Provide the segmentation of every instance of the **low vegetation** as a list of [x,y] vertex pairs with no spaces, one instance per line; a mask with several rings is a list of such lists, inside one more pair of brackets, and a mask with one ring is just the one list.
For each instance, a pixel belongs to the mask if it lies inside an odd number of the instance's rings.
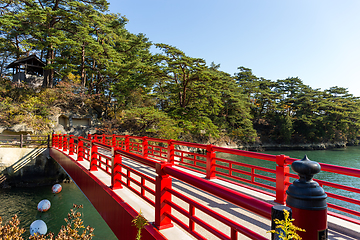
[[297,231],[300,231],[305,232],[306,230],[298,227],[293,224],[294,219],[290,219],[289,216],[290,215],[288,211],[284,209],[284,220],[274,219],[276,226],[277,230],[271,230],[268,232],[275,234],[279,237],[275,239],[292,240],[301,240],[302,238],[298,235]]
[[[74,204],[73,207],[65,220],[67,226],[62,226],[59,232],[56,236],[51,232],[45,235],[41,235],[35,234],[28,239],[35,240],[51,240],[55,239],[56,240],[65,239],[86,240],[90,240],[94,236],[93,231],[95,229],[89,226],[85,227],[81,218],[81,213],[77,210],[83,207],[82,205],[78,205]],[[2,226],[2,221],[0,216],[0,239],[24,240],[23,239],[22,235],[27,231],[23,228],[19,227],[20,222],[16,215],[6,224]]]

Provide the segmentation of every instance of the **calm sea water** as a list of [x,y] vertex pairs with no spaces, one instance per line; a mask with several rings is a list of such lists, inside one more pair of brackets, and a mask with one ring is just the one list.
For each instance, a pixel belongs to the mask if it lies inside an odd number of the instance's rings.
[[[87,199],[77,186],[73,183],[62,183],[62,191],[58,194],[53,194],[50,186],[46,187],[26,188],[0,189],[0,215],[3,219],[3,223],[8,221],[13,216],[16,214],[20,220],[20,227],[26,228],[26,233],[23,235],[26,240],[30,233],[29,229],[32,222],[39,219],[43,220],[47,224],[48,232],[58,233],[62,225],[66,225],[64,220],[74,204],[83,204],[83,208],[80,210],[85,227],[89,225],[95,228],[94,235],[96,236],[92,239],[117,239],[100,215]],[[51,202],[51,206],[50,210],[44,213],[37,212],[37,205],[42,199],[47,199]]]
[[[61,226],[65,224],[64,218],[66,218],[73,204],[83,204],[84,208],[81,211],[83,215],[82,217],[85,226],[89,225],[95,228],[94,235],[96,236],[92,239],[116,239],[116,237],[95,209],[74,183],[63,183],[61,193],[54,195],[51,190],[51,186],[34,188],[0,189],[0,215],[3,219],[3,222],[7,222],[14,214],[17,214],[21,222],[21,226],[27,230],[26,235],[29,235],[29,227],[32,222],[38,219],[43,219],[46,223],[49,231],[57,234]],[[276,155],[281,154],[300,159],[307,155],[310,160],[337,165],[355,168],[360,168],[360,147],[347,147],[349,148],[343,149],[316,151],[269,151],[264,153]],[[322,172],[315,176],[320,179],[360,188],[360,181],[351,177],[335,174],[331,174]],[[226,158],[270,168],[276,167],[274,163],[255,160],[247,158],[237,157],[232,157],[225,155],[220,156]],[[51,201],[51,209],[47,212],[43,213],[37,212],[37,205],[42,199],[47,199]],[[360,199],[360,194],[355,194],[339,190],[329,189],[324,190],[330,191],[353,198]],[[328,202],[335,202],[351,208],[360,211],[359,207],[329,199]]]

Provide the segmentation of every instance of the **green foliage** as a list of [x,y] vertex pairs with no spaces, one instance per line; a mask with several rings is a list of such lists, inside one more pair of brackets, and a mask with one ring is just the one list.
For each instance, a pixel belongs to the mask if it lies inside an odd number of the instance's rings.
[[143,215],[141,211],[141,209],[137,217],[135,217],[132,221],[133,224],[138,230],[136,238],[136,240],[140,240],[141,238],[141,232],[144,227],[149,224]]
[[[24,85],[16,85],[5,79],[0,79],[0,124],[8,126],[23,122],[29,125],[37,132],[49,132],[53,123],[47,119],[49,115],[65,112],[96,115],[102,123],[101,131],[127,131],[137,135],[205,142],[225,136],[230,136],[234,142],[251,143],[258,141],[281,143],[310,143],[348,141],[355,142],[360,132],[360,107],[359,100],[340,87],[333,87],[324,91],[312,88],[304,84],[300,78],[294,77],[272,81],[255,75],[250,68],[240,67],[234,76],[219,70],[220,66],[213,63],[208,66],[204,59],[187,56],[184,52],[170,45],[159,43],[154,45],[142,34],[132,34],[126,28],[128,19],[119,14],[107,13],[107,0],[45,1],[21,0],[23,1],[5,1],[0,10],[0,44],[1,72],[2,76],[6,73],[4,66],[12,61],[36,53],[47,65],[43,87],[38,93]],[[150,54],[152,44],[160,50],[161,54]]]
[[136,108],[129,110],[124,111],[124,115],[121,121],[123,127],[134,134],[140,136],[148,136],[160,138],[171,139],[178,139],[178,138],[182,129],[177,126],[177,122],[171,118],[165,113],[159,110],[155,109],[151,107],[146,107],[142,108]]
[[252,73],[251,69],[240,67],[240,72],[236,75],[236,79],[244,94],[246,94],[251,105],[251,112],[253,125],[260,135],[263,141],[267,141],[281,143],[310,143],[348,141],[355,142],[356,138],[359,134],[360,126],[357,122],[360,120],[359,99],[349,94],[345,88],[333,87],[328,90],[322,91],[315,89],[303,84],[300,78],[294,77],[274,82],[257,77]]
[[[93,231],[95,229],[89,226],[85,227],[81,218],[82,214],[77,210],[83,207],[82,205],[78,205],[74,204],[73,207],[65,220],[67,226],[62,226],[59,232],[55,238],[53,233],[49,233],[45,235],[39,235],[35,234],[34,236],[30,236],[29,239],[36,240],[49,240],[56,239],[54,240],[66,239],[89,240],[94,236]],[[25,228],[19,228],[20,222],[16,215],[9,222],[8,224],[2,225],[2,221],[0,216],[0,239],[6,239],[23,240],[22,234],[25,232]]]
[[284,209],[284,220],[275,219],[276,228],[281,229],[277,231],[275,230],[271,230],[268,232],[279,234],[279,238],[285,240],[291,240],[291,239],[295,240],[299,240],[303,239],[297,234],[297,231],[301,231],[305,232],[305,230],[298,227],[294,225],[293,224],[294,219],[289,219],[289,213],[288,211]]

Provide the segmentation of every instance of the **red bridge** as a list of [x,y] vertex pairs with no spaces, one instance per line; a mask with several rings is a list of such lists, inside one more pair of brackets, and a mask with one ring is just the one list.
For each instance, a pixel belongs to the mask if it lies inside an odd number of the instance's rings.
[[[132,221],[141,211],[149,223],[142,232],[142,239],[270,239],[270,234],[266,232],[271,229],[271,209],[274,204],[285,204],[287,188],[298,176],[289,172],[289,165],[297,160],[284,155],[272,155],[179,141],[140,137],[112,135],[91,135],[87,138],[64,135],[53,135],[50,154],[65,170],[91,202],[119,239],[135,239],[137,229],[132,225]],[[360,211],[359,188],[321,180],[315,180],[330,191],[326,193],[328,197],[328,215],[329,239],[360,239]],[[322,171],[354,177],[354,181],[358,181],[360,170],[356,169],[320,163]],[[260,161],[257,165],[231,160],[233,156],[242,156]],[[341,195],[332,193],[331,189],[342,189],[346,194]],[[330,203],[332,199],[336,199],[336,203]]]

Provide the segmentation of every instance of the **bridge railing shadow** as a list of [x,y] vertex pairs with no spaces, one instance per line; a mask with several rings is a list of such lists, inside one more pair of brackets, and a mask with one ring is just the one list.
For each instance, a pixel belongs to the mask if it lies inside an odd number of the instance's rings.
[[[32,162],[35,161],[36,158],[48,150],[47,149],[47,148],[36,147],[38,148],[34,148],[31,150],[17,161],[13,163],[13,164],[9,166],[5,166],[3,170],[0,173],[0,184],[1,184],[6,181],[8,177],[18,173],[17,172]],[[12,151],[10,148],[9,151]],[[16,151],[16,150],[12,150],[14,151]]]

